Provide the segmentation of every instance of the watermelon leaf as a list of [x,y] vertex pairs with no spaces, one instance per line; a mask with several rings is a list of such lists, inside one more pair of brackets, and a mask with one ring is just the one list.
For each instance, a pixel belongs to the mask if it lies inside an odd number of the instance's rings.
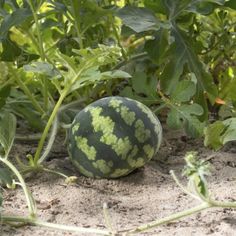
[[158,30],[160,27],[160,23],[156,17],[155,16],[153,12],[145,8],[140,8],[132,6],[125,6],[118,11],[117,15],[122,19],[123,23],[123,24],[127,26],[133,30],[138,33],[151,30]]
[[170,128],[177,129],[184,127],[186,132],[192,137],[196,137],[202,134],[203,130],[204,124],[198,120],[196,116],[198,116],[202,115],[203,111],[202,107],[199,105],[195,103],[191,104],[173,105],[171,105],[171,109],[168,115],[167,120],[167,124],[168,124]]
[[196,91],[196,86],[194,82],[187,80],[181,80],[177,85],[175,89],[171,94],[170,96],[172,101],[181,102],[186,102],[190,100],[195,93]]
[[52,64],[51,64],[47,62],[37,62],[37,61],[30,64],[24,65],[23,67],[25,71],[30,72],[36,73],[43,74],[50,77],[54,77],[59,75],[59,73]]
[[13,180],[12,179],[12,174],[10,170],[6,168],[0,168],[0,184],[5,185],[9,185],[9,186],[11,185]]
[[205,138],[204,142],[205,146],[208,146],[214,149],[215,150],[219,150],[222,146],[231,141],[235,141],[236,139],[236,118],[230,118],[223,121],[217,121],[205,128],[204,132],[205,134]]
[[183,175],[187,176],[189,180],[188,184],[189,190],[195,194],[200,195],[204,198],[208,200],[209,196],[209,195],[207,183],[205,176],[210,174],[210,167],[209,163],[204,160],[199,159],[197,155],[197,152],[190,152],[186,153],[185,158],[186,164],[183,171]]
[[2,117],[0,121],[0,144],[3,150],[2,151],[1,155],[7,158],[12,146],[14,140],[16,127],[16,119],[14,115],[8,112],[5,112]]

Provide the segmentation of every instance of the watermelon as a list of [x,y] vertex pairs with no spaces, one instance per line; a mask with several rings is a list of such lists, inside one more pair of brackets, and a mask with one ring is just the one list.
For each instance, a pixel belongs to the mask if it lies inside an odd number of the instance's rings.
[[157,152],[160,146],[162,135],[162,128],[158,119],[152,111],[146,106],[138,101],[123,97],[115,96],[111,96],[100,99],[92,103],[79,112],[75,117],[69,132],[69,142],[68,149],[70,158],[79,172],[88,177],[99,178],[118,178],[127,175],[136,169],[145,165]]

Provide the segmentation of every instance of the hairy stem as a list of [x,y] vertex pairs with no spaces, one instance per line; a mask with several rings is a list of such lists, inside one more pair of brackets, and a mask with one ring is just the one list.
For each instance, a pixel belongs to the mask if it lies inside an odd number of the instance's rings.
[[80,25],[81,25],[80,20],[80,7],[81,1],[75,1],[71,0],[70,3],[71,1],[71,12],[74,18],[74,24],[76,32],[79,42],[80,49],[83,49],[83,41],[82,37],[83,37],[81,32]]
[[49,131],[55,118],[60,107],[63,101],[67,94],[68,90],[66,90],[68,89],[64,90],[56,104],[46,125],[40,140],[34,157],[34,163],[35,165],[40,164],[42,160],[42,158],[40,162],[39,161],[40,155],[43,148],[43,146],[47,137]]
[[29,99],[37,111],[42,115],[45,113],[43,109],[34,97],[26,85],[21,80],[17,75],[13,69],[9,67],[8,67],[12,74],[13,74],[13,78],[14,77],[16,82],[25,94]]
[[0,156],[0,161],[2,162],[15,174],[19,181],[24,192],[26,199],[26,200],[30,215],[32,218],[35,217],[36,213],[36,208],[33,200],[22,176],[20,173],[12,163],[5,158],[1,158]]
[[161,225],[174,221],[193,214],[209,208],[212,207],[209,203],[205,203],[205,202],[200,205],[196,207],[191,208],[184,211],[179,212],[163,218],[159,220],[156,220],[146,224],[140,226],[127,232],[126,233],[125,235],[133,234],[142,232]]
[[42,36],[41,35],[39,22],[36,10],[35,10],[33,1],[31,0],[29,0],[27,1],[31,9],[33,16],[35,22],[37,35],[38,41],[38,45],[40,56],[43,61],[45,61],[46,57],[44,49],[43,44]]
[[73,226],[58,224],[47,222],[41,221],[36,219],[32,219],[24,217],[11,216],[1,215],[0,218],[3,223],[16,222],[23,223],[29,225],[40,226],[47,227],[53,229],[59,230],[70,231],[80,233],[87,233],[95,235],[95,234],[106,235],[110,235],[110,234],[107,230],[103,230],[92,228],[85,228],[81,227]]
[[49,140],[46,147],[44,152],[40,158],[38,162],[38,163],[42,163],[47,157],[52,147],[55,140],[58,129],[58,118],[56,114],[52,127],[52,130],[50,135]]

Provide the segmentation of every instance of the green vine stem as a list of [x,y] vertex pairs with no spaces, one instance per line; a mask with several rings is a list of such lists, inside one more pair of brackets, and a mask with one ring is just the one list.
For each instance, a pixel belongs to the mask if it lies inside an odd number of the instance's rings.
[[53,174],[58,175],[66,179],[67,179],[70,177],[58,171],[49,169],[44,167],[42,170],[49,173]]
[[53,229],[59,230],[70,231],[80,233],[94,234],[93,235],[97,234],[106,236],[107,235],[111,235],[109,231],[92,228],[85,228],[81,227],[73,226],[58,224],[47,222],[41,221],[37,219],[31,219],[26,217],[22,217],[12,216],[1,215],[0,218],[0,220],[4,223],[16,222],[26,224],[24,225],[40,226],[47,227]]
[[[32,0],[29,0],[27,1],[31,9],[33,16],[36,28],[37,38],[38,43],[37,48],[38,46],[40,56],[42,61],[44,61],[48,60],[48,58],[45,52],[44,45],[43,46],[43,41],[41,33],[39,21],[37,13],[37,8],[36,10],[34,5],[35,5]],[[49,90],[48,89],[47,78],[43,77],[42,80],[43,85],[42,88],[42,93],[44,97],[44,109],[47,110],[48,106],[48,102],[49,98],[48,94]],[[34,37],[30,37],[34,45],[35,44]],[[42,3],[39,4],[39,5],[40,6]],[[51,63],[50,59],[49,62]]]
[[197,194],[198,195],[194,195],[183,186],[182,185],[174,173],[174,171],[170,171],[171,174],[177,184],[186,194],[192,196],[190,197],[196,198],[202,202],[201,204],[195,207],[179,212],[163,218],[161,219],[156,220],[146,224],[141,225],[134,229],[123,231],[123,235],[127,235],[134,234],[149,230],[155,227],[177,220],[202,211],[207,209],[214,208],[236,208],[236,202],[218,201],[208,198],[209,199],[202,198],[202,196],[200,192],[196,192]]
[[14,173],[18,179],[23,190],[26,198],[26,200],[30,215],[30,218],[34,218],[36,214],[36,209],[34,201],[29,191],[21,174],[20,173],[12,163],[5,158],[0,157],[0,161],[6,165]]
[[37,111],[42,115],[46,114],[45,113],[43,109],[34,97],[28,88],[21,80],[15,72],[14,69],[12,69],[8,64],[8,68],[9,70],[12,74],[15,79],[16,82],[25,94],[29,99]]
[[43,61],[45,61],[46,57],[44,49],[42,37],[41,35],[39,22],[36,10],[35,9],[34,4],[32,0],[29,0],[27,1],[31,9],[35,23],[36,27],[37,36],[38,40],[38,44],[40,56]]
[[58,129],[58,121],[59,123],[58,118],[58,117],[56,114],[54,121],[52,125],[51,133],[49,139],[49,140],[45,149],[42,155],[39,160],[39,163],[42,163],[47,157],[52,147],[55,140]]
[[42,163],[43,159],[42,159],[39,161],[42,150],[49,131],[53,123],[55,118],[57,115],[62,104],[62,103],[70,91],[71,87],[80,76],[85,69],[90,67],[91,62],[87,62],[76,74],[72,67],[71,69],[74,71],[74,75],[75,74],[71,81],[68,81],[65,88],[62,91],[60,95],[59,99],[54,107],[54,108],[51,114],[45,127],[38,145],[36,152],[34,156],[34,163],[33,167],[37,167],[38,166]]
[[161,218],[163,219],[153,221],[149,223],[142,225],[134,229],[130,230],[123,235],[127,235],[134,234],[149,230],[152,228],[168,223],[193,214],[209,208],[212,206],[207,203],[202,203],[202,204],[196,207],[191,208],[187,210],[174,214],[171,215],[167,217]]
[[81,31],[80,13],[80,9],[81,1],[75,0],[77,1],[71,0],[70,0],[71,6],[70,13],[74,19],[73,21],[69,16],[69,20],[74,22],[71,22],[74,24],[76,32],[78,38],[79,44],[80,49],[83,49],[84,45],[83,47],[83,35]]
[[[117,29],[115,25],[112,23],[112,28],[117,41],[118,46],[121,48],[121,52],[125,62],[129,61],[128,60],[128,55],[127,57],[126,52],[120,40],[119,34]],[[112,19],[111,17],[111,21],[115,21]]]
[[41,134],[35,134],[31,135],[15,135],[15,139],[21,141],[31,141],[29,142],[33,141],[37,141],[41,138]]
[[45,161],[52,147],[56,137],[59,125],[60,115],[63,111],[70,108],[80,104],[85,101],[85,98],[82,98],[77,101],[72,102],[63,106],[60,106],[60,107],[57,112],[57,114],[54,119],[51,130],[51,133],[46,147],[43,153],[40,158],[39,157],[38,163],[41,163]]
[[[142,52],[144,53],[140,53],[133,56],[128,59],[128,63],[129,62],[131,62],[139,59],[144,58],[148,56],[147,52]],[[127,64],[127,61],[125,60],[122,61],[113,67],[112,70],[114,70],[118,69]]]
[[[36,166],[41,163],[40,161],[39,163],[40,155],[42,150],[49,131],[55,118],[60,107],[63,101],[67,94],[69,89],[65,89],[62,93],[53,110],[46,125],[40,140],[34,157],[34,165]],[[42,161],[42,159],[40,160],[41,161]]]
[[171,222],[175,221],[180,219],[207,209],[212,208],[236,208],[236,202],[223,202],[211,200],[212,201],[206,202],[204,202],[198,206],[188,209],[184,211],[179,212],[163,218],[159,220],[156,220],[146,224],[140,226],[134,229],[127,231],[122,231],[126,234],[123,235],[128,235],[138,233],[149,230],[152,228]]

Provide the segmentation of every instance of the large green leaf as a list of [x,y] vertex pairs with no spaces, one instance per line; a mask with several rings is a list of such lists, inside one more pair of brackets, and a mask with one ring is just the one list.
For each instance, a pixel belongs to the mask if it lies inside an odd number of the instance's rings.
[[227,142],[234,141],[236,140],[236,118],[230,118],[223,121],[224,126],[225,124],[226,129],[222,136],[223,145],[227,143]]
[[220,149],[222,146],[231,141],[235,141],[236,139],[236,118],[230,118],[223,121],[217,121],[207,127],[204,132],[205,133],[205,137],[204,144],[216,150]]
[[194,51],[191,45],[191,40],[187,35],[186,33],[179,29],[178,25],[173,25],[172,34],[175,39],[176,49],[176,57],[178,57],[179,52],[183,52],[182,53],[180,57],[183,57],[182,61],[184,61],[188,66],[190,71],[195,74],[195,75],[202,90],[202,91],[207,92],[208,95],[211,101],[214,101],[216,96],[217,96],[217,89],[215,84],[214,84],[212,76],[208,73],[204,67],[204,66]]
[[230,0],[226,2],[225,5],[225,6],[233,9],[236,10],[236,1],[234,0]]
[[166,15],[167,14],[167,10],[165,4],[165,0],[157,0],[159,1],[153,0],[144,0],[144,3],[145,7],[146,7],[158,13],[161,13]]
[[126,77],[126,79],[131,78],[131,75],[124,71],[119,70],[115,70],[113,71],[107,71],[102,73],[102,77],[104,78],[108,78],[115,79],[121,78],[125,79]]
[[0,144],[4,151],[3,156],[7,158],[12,146],[14,140],[16,127],[16,119],[14,115],[10,113],[6,112],[4,112],[2,118],[1,116],[0,125]]
[[59,73],[53,65],[47,62],[43,62],[37,61],[30,64],[26,65],[23,66],[23,67],[25,71],[30,72],[36,73],[43,74],[50,77],[54,77],[59,75]]
[[22,51],[22,49],[14,42],[9,38],[11,37],[7,37],[2,40],[2,51],[0,55],[1,60],[4,61],[14,61],[21,55]]
[[221,136],[225,129],[225,126],[222,121],[217,121],[215,122],[204,129],[204,145],[207,146],[208,146],[216,150],[220,149],[222,146],[222,138]]
[[170,58],[168,63],[166,64],[162,73],[160,77],[160,81],[161,89],[167,94],[168,94],[172,93],[175,89],[183,72],[184,65],[187,61],[184,54],[184,51],[180,51],[179,54],[176,50],[176,53],[173,53]]
[[7,34],[11,27],[19,25],[23,23],[26,19],[32,15],[32,13],[30,9],[28,8],[21,8],[17,9],[10,14],[5,17],[2,22],[0,28],[0,37],[4,38],[8,35]]
[[190,100],[195,93],[196,91],[196,86],[194,82],[187,80],[183,80],[179,82],[176,87],[171,94],[171,100],[173,101],[182,102],[186,102]]
[[10,93],[11,87],[10,85],[7,85],[3,87],[0,87],[0,109],[4,106],[8,97]]
[[189,136],[196,137],[202,134],[204,124],[198,120],[196,116],[198,116],[202,115],[203,111],[202,107],[194,102],[194,104],[187,105],[189,104],[177,105],[171,105],[171,110],[168,115],[167,119],[167,123],[169,127],[175,129],[179,129],[183,127]]
[[208,15],[212,13],[215,9],[216,8],[221,5],[221,6],[224,5],[225,1],[226,0],[201,0],[199,1],[192,1],[192,2],[187,9],[187,11],[188,11],[201,14],[204,15]]
[[148,97],[156,97],[157,93],[157,79],[154,78],[156,77],[152,77],[152,78],[145,73],[145,72],[140,71],[136,71],[133,75],[131,79],[132,84],[132,88],[134,89],[137,94],[142,94],[147,96]]
[[[195,51],[193,40],[190,35],[189,29],[183,27],[183,26],[179,20],[182,16],[189,16],[190,20],[192,12],[203,14],[201,13],[207,14],[213,9],[224,4],[224,0],[218,0],[214,1],[208,0],[201,0],[197,1],[189,0],[178,0],[174,1],[170,0],[166,0],[156,1],[146,0],[145,3],[148,7],[157,12],[167,15],[167,22],[163,25],[169,25],[170,27],[169,31],[171,36],[168,41],[170,45],[166,44],[165,50],[169,47],[168,55],[165,55],[166,60],[164,68],[162,71],[160,78],[161,89],[167,94],[171,94],[176,88],[181,76],[185,71],[186,67],[192,73],[194,74],[198,81],[195,100],[201,104],[205,111],[205,117],[206,115],[206,102],[202,98],[206,92],[208,97],[213,104],[218,93],[217,92],[216,86],[211,75]],[[155,38],[162,38],[160,29],[156,34]],[[204,12],[202,7],[207,5],[209,8]],[[149,55],[153,58],[151,49],[149,47]],[[160,39],[156,45],[159,48]],[[154,49],[154,44],[152,45]]]
[[165,60],[165,56],[168,50],[169,44],[168,39],[169,41],[169,34],[167,29],[160,29],[160,30],[156,32],[153,36],[154,36],[154,39],[146,41],[144,49],[148,52],[148,54],[153,61],[158,64],[161,64]]
[[[117,62],[121,55],[120,49],[117,47],[110,47],[103,45],[99,45],[99,47],[94,49],[90,48],[83,49],[79,50],[72,50],[76,55],[75,57],[71,58],[67,56],[62,54],[58,54],[58,61],[60,61],[63,66],[67,68],[66,72],[61,72],[64,76],[64,82],[63,86],[68,83],[71,84],[69,93],[77,89],[78,89],[86,84],[90,84],[105,78],[105,77],[101,76],[100,67]],[[55,85],[58,87],[58,84]]]
[[140,8],[132,6],[126,6],[124,7],[118,11],[117,15],[122,19],[124,25],[128,26],[129,27],[133,30],[138,33],[151,30],[158,30],[160,27],[160,23],[156,17],[155,16],[153,12],[145,8]]
[[131,86],[127,86],[121,91],[120,95],[123,96],[129,97],[133,99],[138,100],[143,103],[147,105],[152,105],[157,103],[160,99],[157,93],[157,78],[154,76],[148,76],[146,72],[140,71],[136,71],[133,75],[130,81],[131,82]]
[[[11,185],[12,183],[12,174],[10,170],[6,168],[1,168],[0,166],[0,185]],[[0,205],[1,207],[1,203]]]
[[19,116],[25,119],[28,123],[32,129],[39,131],[43,130],[44,125],[45,125],[39,113],[36,112],[32,105],[29,101],[20,101],[12,100],[11,103],[11,108],[14,113]]

